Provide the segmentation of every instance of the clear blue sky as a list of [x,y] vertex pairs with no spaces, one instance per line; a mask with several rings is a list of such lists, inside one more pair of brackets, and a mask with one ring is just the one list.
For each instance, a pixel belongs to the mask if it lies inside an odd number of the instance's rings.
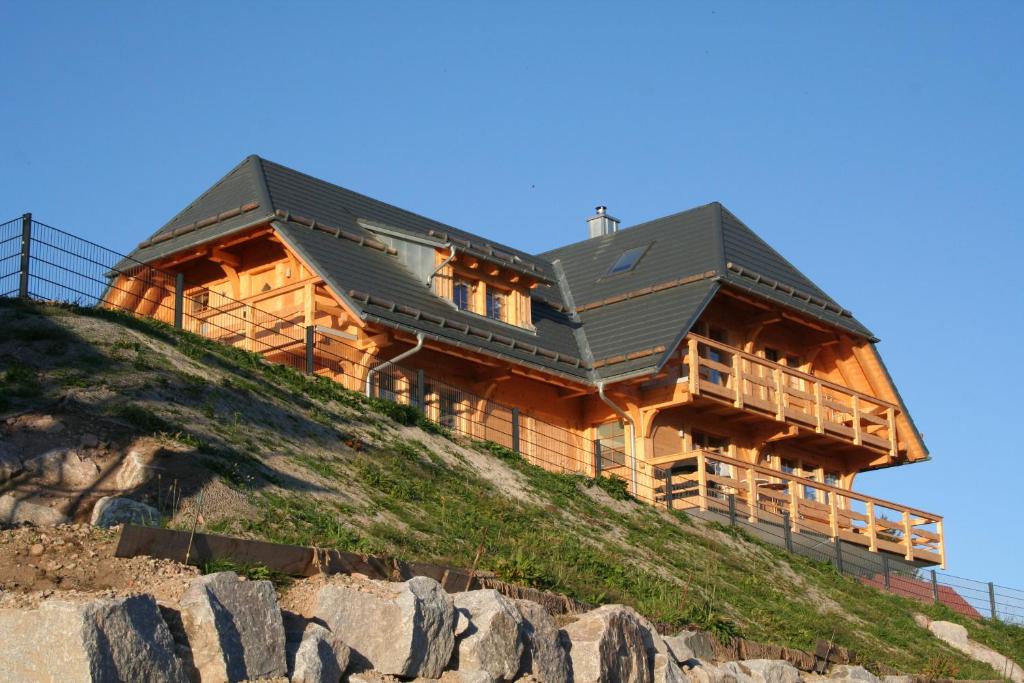
[[1021,194],[1024,189],[1024,4],[1016,3],[610,3],[68,3],[0,1],[4,42],[0,52],[0,219],[32,210],[38,218],[126,251],[251,152],[531,252],[584,238],[584,219],[599,202],[628,225],[719,199],[880,335],[881,350],[934,455],[932,462],[861,476],[859,489],[947,515],[951,573],[1024,588],[1022,422],[1024,387]]

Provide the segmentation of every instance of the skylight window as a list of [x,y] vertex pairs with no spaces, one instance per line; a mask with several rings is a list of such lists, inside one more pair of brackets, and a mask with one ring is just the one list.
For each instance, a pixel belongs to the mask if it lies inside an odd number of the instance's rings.
[[632,270],[647,250],[650,245],[643,245],[645,246],[635,247],[623,252],[617,260],[608,271],[605,275],[611,275],[626,272]]

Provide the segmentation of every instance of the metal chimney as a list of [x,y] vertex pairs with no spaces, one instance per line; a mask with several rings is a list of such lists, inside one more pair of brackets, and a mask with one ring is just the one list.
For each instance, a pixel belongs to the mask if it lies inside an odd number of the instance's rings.
[[620,222],[619,220],[607,214],[607,210],[605,206],[597,206],[595,215],[587,219],[589,238],[597,237],[617,232]]

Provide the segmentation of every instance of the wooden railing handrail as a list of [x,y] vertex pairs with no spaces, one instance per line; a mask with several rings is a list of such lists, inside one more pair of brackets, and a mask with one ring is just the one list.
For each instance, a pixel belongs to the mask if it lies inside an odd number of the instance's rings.
[[705,449],[696,449],[689,451],[681,452],[682,459],[696,458],[699,453],[703,453],[705,458],[751,470],[768,476],[798,483],[811,485],[816,489],[877,505],[897,511],[911,513],[927,519],[932,523],[941,522],[944,518],[938,515],[883,499],[858,493],[795,475],[754,464],[713,451]]
[[719,342],[692,332],[686,336],[709,346],[715,347],[728,353],[737,355],[748,360],[771,368],[775,368],[786,374],[800,378],[843,393],[873,402],[887,408],[891,408],[899,412],[899,406],[889,401],[842,385],[790,367],[755,355],[733,346]]

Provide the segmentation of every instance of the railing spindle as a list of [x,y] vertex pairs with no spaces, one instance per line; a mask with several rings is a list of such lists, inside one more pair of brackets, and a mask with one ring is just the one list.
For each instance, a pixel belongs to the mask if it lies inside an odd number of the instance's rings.
[[701,511],[708,511],[708,506],[707,496],[708,492],[706,465],[706,457],[703,450],[698,450],[697,455],[698,481],[698,492],[700,500],[700,507]]

